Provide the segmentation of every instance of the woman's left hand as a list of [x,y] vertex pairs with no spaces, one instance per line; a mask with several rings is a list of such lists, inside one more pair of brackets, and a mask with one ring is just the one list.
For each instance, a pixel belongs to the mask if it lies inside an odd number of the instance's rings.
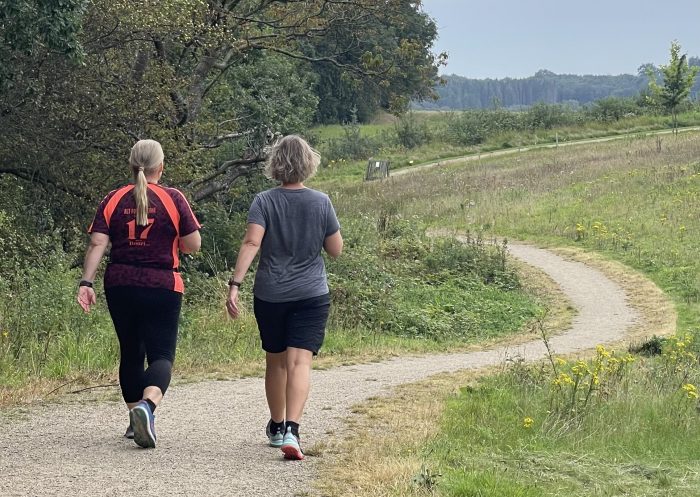
[[240,310],[238,304],[238,293],[239,291],[237,286],[231,286],[226,306],[229,315],[234,319],[238,317],[240,313]]
[[86,286],[80,286],[78,289],[77,301],[85,313],[89,313],[92,305],[96,304],[96,295],[94,289]]

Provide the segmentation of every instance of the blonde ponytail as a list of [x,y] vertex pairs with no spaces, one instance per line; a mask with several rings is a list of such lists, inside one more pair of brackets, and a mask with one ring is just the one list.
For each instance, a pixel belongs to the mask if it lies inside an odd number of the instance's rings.
[[142,226],[148,225],[148,208],[149,206],[147,194],[148,188],[147,176],[154,175],[163,162],[164,156],[161,145],[156,140],[140,140],[132,147],[129,161],[134,179],[134,186],[133,193],[136,204],[136,221],[137,225]]
[[133,194],[136,202],[136,223],[140,226],[148,226],[148,198],[147,194],[148,186],[147,180],[144,171],[144,167],[139,167],[136,172],[136,175],[134,180],[135,186],[133,190]]

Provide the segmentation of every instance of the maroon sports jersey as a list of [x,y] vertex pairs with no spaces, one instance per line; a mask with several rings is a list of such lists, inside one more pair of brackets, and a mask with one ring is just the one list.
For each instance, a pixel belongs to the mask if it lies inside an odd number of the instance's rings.
[[105,274],[104,287],[124,286],[134,286],[156,288],[164,288],[184,293],[184,283],[178,271],[179,265],[179,255],[178,246],[179,238],[188,235],[201,228],[184,195],[176,189],[149,184],[147,193],[149,203],[148,226],[136,226],[136,205],[132,191],[135,185],[127,185],[111,192],[105,197],[98,208],[94,219],[88,231],[107,234],[112,244],[109,264]]

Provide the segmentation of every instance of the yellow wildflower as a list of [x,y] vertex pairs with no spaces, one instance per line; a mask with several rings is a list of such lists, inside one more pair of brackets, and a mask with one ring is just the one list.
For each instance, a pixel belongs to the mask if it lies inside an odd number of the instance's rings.
[[607,358],[611,356],[611,353],[602,345],[597,345],[596,348],[597,353],[600,357],[604,357]]
[[574,382],[572,378],[569,374],[565,373],[560,373],[559,376],[552,382],[556,385],[561,385],[574,384]]
[[686,394],[687,398],[692,399],[697,399],[699,396],[696,385],[691,384],[684,384],[681,388]]
[[527,429],[533,428],[532,427],[535,421],[530,417],[525,417],[523,420],[523,427]]

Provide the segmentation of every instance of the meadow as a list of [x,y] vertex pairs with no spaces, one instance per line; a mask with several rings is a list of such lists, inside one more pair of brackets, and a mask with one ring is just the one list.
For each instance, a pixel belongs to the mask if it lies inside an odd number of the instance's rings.
[[[646,275],[672,298],[678,312],[678,336],[667,340],[653,337],[629,350],[600,348],[592,359],[558,358],[536,366],[513,365],[482,379],[463,375],[402,389],[395,400],[371,402],[362,408],[369,420],[358,428],[372,454],[359,450],[350,457],[364,461],[371,456],[373,471],[366,464],[333,481],[333,469],[323,475],[342,492],[354,487],[355,495],[541,496],[550,495],[699,495],[700,485],[697,445],[698,325],[700,317],[700,268],[697,260],[700,228],[700,141],[696,133],[659,137],[629,137],[613,142],[537,150],[441,167],[345,190],[345,196],[354,200],[341,206],[350,210],[369,201],[378,209],[390,207],[405,219],[418,219],[432,228],[495,235],[557,247],[576,247],[622,263]],[[410,437],[386,436],[403,426],[415,427]]]
[[[700,144],[697,133],[686,132],[675,136],[627,135],[613,142],[535,150],[439,167],[384,181],[361,182],[364,161],[330,160],[310,185],[328,192],[340,217],[346,242],[346,256],[328,263],[334,304],[327,340],[316,367],[379,359],[398,354],[464,349],[472,344],[493,342],[528,328],[552,302],[523,285],[522,277],[505,257],[507,242],[491,246],[486,240],[512,238],[558,247],[569,246],[595,252],[643,272],[673,298],[678,312],[678,340],[651,339],[647,347],[656,357],[603,349],[593,360],[580,363],[567,358],[552,358],[551,368],[518,366],[478,379],[458,375],[423,386],[407,386],[399,398],[365,408],[371,422],[364,435],[373,455],[400,461],[393,466],[379,457],[377,468],[400,466],[401,470],[378,475],[364,465],[354,473],[346,464],[341,483],[331,475],[327,479],[339,494],[356,484],[353,478],[370,478],[375,482],[369,495],[566,495],[592,489],[592,495],[688,495],[700,487],[695,444],[698,371],[696,330],[700,311],[700,283],[698,279]],[[72,259],[50,252],[40,267],[22,269],[14,279],[0,279],[0,291],[9,297],[0,302],[0,404],[10,404],[100,384],[114,384],[118,350],[104,305],[86,317],[74,304],[74,287],[78,274]],[[188,297],[181,327],[176,374],[181,380],[204,377],[227,378],[260,373],[263,360],[251,312],[232,322],[224,313],[226,271],[207,273],[187,271]],[[438,141],[409,150],[396,145],[391,150],[406,166],[475,148],[445,148]],[[414,436],[377,440],[376,425],[417,427]],[[425,235],[439,230],[470,235],[470,244]],[[214,246],[234,245],[243,223],[224,236],[217,232]],[[601,130],[578,129],[576,137],[615,133],[613,124]],[[217,255],[209,252],[191,263],[195,266]],[[17,251],[2,264],[19,264]],[[363,462],[370,456],[362,452],[354,458]]]
[[[449,239],[437,241],[426,235],[424,224],[401,218],[394,210],[377,211],[369,204],[359,211],[338,210],[346,245],[345,254],[336,261],[327,261],[333,303],[326,341],[315,367],[322,368],[351,362],[377,360],[399,354],[454,350],[513,336],[533,319],[547,302],[523,289],[517,271],[504,256],[504,247],[491,246],[478,240],[466,245]],[[0,246],[12,255],[0,261],[0,293],[6,297],[0,300],[0,406],[50,397],[97,386],[116,386],[118,346],[103,299],[100,278],[95,287],[100,298],[94,311],[85,316],[75,303],[75,283],[79,278],[78,266],[73,255],[50,249],[52,240],[40,240],[38,245],[19,237],[0,241]],[[199,212],[207,227],[203,232],[204,250],[194,258],[184,258],[186,290],[184,311],[182,315],[175,374],[176,381],[204,377],[231,378],[261,373],[264,362],[251,307],[252,270],[242,296],[247,311],[240,320],[233,321],[225,314],[226,284],[245,225],[244,213],[227,217],[214,207],[202,207]],[[249,205],[252,190],[241,192],[240,205]],[[45,248],[47,252],[33,255],[34,264],[27,264],[27,253]],[[345,202],[343,192],[330,192],[334,202]],[[0,223],[11,225],[14,220],[0,217]],[[269,183],[257,182],[256,188],[271,187]]]

